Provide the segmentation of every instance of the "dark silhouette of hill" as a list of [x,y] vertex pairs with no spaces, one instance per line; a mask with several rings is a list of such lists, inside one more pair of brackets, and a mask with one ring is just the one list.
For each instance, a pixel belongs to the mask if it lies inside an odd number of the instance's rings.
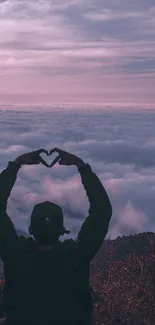
[[[93,288],[94,296],[94,320],[96,325],[116,325],[118,324],[153,325],[155,318],[155,289],[154,285],[155,281],[155,233],[149,232],[127,236],[119,237],[114,240],[106,240],[91,264],[90,275],[90,282]],[[18,235],[29,236],[25,233],[18,231]],[[2,274],[1,287],[3,287],[3,276]],[[0,291],[2,297],[3,290]]]
[[114,325],[120,324],[151,325],[155,324],[155,240],[155,233],[148,232],[129,236],[118,237],[116,240],[106,240],[93,261],[91,267],[91,282],[94,292],[94,310],[95,324]]
[[[143,232],[145,233],[134,234],[134,235],[118,237],[114,240],[105,240],[104,243],[95,258],[95,260],[101,259],[103,262],[103,257],[109,260],[113,261],[122,260],[128,256],[130,254],[134,254],[137,256],[147,256],[152,241],[155,242],[155,233],[151,232]],[[155,246],[154,248],[154,253],[155,251]]]

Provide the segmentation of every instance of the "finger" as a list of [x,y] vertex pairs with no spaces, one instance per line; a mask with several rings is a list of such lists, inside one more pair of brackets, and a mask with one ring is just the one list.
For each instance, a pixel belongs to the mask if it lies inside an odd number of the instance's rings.
[[66,164],[62,159],[59,161],[59,165],[63,165]]
[[51,167],[53,167],[60,159],[61,158],[60,155],[54,159],[50,166]]
[[71,164],[71,163],[66,161],[62,159],[58,162],[60,166],[61,165],[70,166]]
[[33,164],[39,165],[40,163],[40,157],[36,157],[33,161]]
[[43,158],[39,156],[39,163],[42,163],[44,166],[49,167],[49,166],[43,159]]
[[59,154],[64,152],[64,151],[58,148],[55,148],[50,151],[50,155],[54,152],[58,152]]
[[48,155],[48,151],[45,149],[42,148],[38,150],[34,153],[38,154],[45,153]]

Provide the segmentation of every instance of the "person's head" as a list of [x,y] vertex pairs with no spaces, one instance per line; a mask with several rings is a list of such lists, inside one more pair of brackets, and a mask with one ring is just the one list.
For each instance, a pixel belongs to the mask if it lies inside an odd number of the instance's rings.
[[61,208],[61,207],[54,203],[47,201],[38,204],[34,206],[31,216],[31,219],[29,229],[29,233],[34,236],[34,237],[36,241],[39,245],[51,245],[58,241],[59,237],[64,235],[66,233],[70,233],[70,231],[66,230],[63,224],[63,212]]

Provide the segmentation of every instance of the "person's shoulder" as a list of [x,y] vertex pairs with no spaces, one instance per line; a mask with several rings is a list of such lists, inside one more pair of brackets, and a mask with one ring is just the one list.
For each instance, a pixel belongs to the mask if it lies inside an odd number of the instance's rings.
[[64,240],[62,243],[63,248],[70,251],[74,251],[76,248],[76,242],[72,239],[66,239],[68,240]]
[[26,243],[31,242],[29,241],[33,238],[29,237],[26,237],[22,235],[21,235],[19,236],[18,237],[18,241],[22,243]]
[[66,260],[69,266],[71,261],[71,265],[72,264],[74,260],[75,262],[76,256],[76,242],[72,239],[66,239],[68,240],[64,240],[62,243],[63,253],[64,258],[65,256],[65,262]]
[[30,248],[34,247],[34,240],[30,237],[26,237],[22,235],[20,236],[19,236],[16,244],[19,250],[24,250],[28,248],[29,246]]

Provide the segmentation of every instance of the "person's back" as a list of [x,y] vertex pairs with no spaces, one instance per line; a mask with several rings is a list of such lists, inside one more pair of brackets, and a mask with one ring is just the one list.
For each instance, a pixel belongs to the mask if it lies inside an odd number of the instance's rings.
[[68,233],[63,224],[63,216],[62,209],[54,203],[48,202],[44,202],[35,206],[31,215],[31,223],[29,230],[34,239],[30,238],[18,237],[11,220],[6,213],[7,201],[17,176],[17,173],[22,164],[38,163],[39,159],[37,155],[38,151],[24,155],[9,163],[7,169],[2,172],[0,176],[0,236],[1,256],[4,263],[5,281],[5,302],[7,325],[91,325],[93,307],[89,284],[89,269],[90,263],[100,247],[107,232],[112,213],[111,204],[104,188],[97,176],[92,171],[90,166],[82,162],[80,158],[60,150],[61,164],[77,166],[84,187],[90,203],[89,214],[82,226],[75,241],[71,239],[60,243],[59,236]]
[[[50,251],[41,251],[38,247],[33,239],[21,237],[17,240],[16,244],[9,253],[5,265],[6,288],[5,295],[6,314],[9,315],[7,322],[11,324],[46,324],[68,324],[70,318],[70,324],[75,324],[75,318],[78,324],[87,324],[87,319],[92,311],[92,301],[89,289],[89,263],[80,263],[80,259],[76,253],[76,243],[70,239],[63,242],[57,242]],[[23,322],[23,314],[24,316],[24,323]]]

